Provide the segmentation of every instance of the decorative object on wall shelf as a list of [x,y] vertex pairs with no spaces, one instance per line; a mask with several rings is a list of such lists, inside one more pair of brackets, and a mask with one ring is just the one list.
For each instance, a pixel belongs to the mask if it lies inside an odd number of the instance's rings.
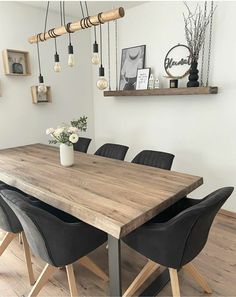
[[154,89],[154,87],[155,79],[153,74],[151,74],[148,82],[148,89]]
[[107,97],[115,97],[130,96],[128,97],[135,96],[152,96],[177,95],[196,95],[217,94],[218,92],[218,87],[199,87],[197,88],[162,88],[156,89],[138,90],[134,90],[114,91],[104,91],[104,96]]
[[51,87],[49,86],[47,86],[46,91],[47,89],[46,93],[38,92],[38,86],[32,86],[31,89],[32,101],[34,104],[43,103],[50,103],[52,102]]
[[178,79],[170,79],[170,88],[178,88]]
[[178,44],[174,46],[167,52],[167,53],[164,60],[164,69],[168,76],[168,78],[174,78],[179,79],[183,78],[188,75],[191,65],[191,53],[189,47],[183,44]]
[[137,70],[140,68],[144,68],[145,61],[145,57],[146,45],[142,45],[138,46],[122,49],[121,63],[120,74],[120,82],[119,89],[122,90],[135,90],[136,88]]
[[25,51],[9,49],[5,49],[2,53],[3,58],[4,70],[5,74],[11,76],[27,76],[31,75],[30,65],[29,56],[29,52]]
[[[213,6],[213,1],[212,3],[211,10],[207,16],[206,5],[205,6],[205,11],[202,10],[199,4],[196,5],[196,8],[193,13],[185,2],[187,10],[187,16],[184,14],[185,33],[188,46],[190,50],[191,54],[191,65],[189,78],[189,82],[187,83],[187,87],[199,87],[198,74],[198,69],[197,69],[200,52],[204,44],[205,38],[206,30],[210,22],[212,26],[212,21],[213,15],[215,10]],[[212,32],[212,27],[211,29],[210,35]],[[210,49],[209,52],[210,54]]]
[[137,74],[136,90],[146,90],[148,87],[149,78],[151,69],[149,68],[144,68],[142,69],[138,69]]

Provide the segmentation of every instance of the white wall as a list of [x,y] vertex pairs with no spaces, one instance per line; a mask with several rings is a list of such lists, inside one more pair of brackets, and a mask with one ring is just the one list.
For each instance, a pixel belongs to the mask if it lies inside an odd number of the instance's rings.
[[[63,70],[60,74],[53,71],[54,51],[54,41],[50,41],[40,44],[42,67],[42,73],[46,83],[50,85],[52,89],[52,104],[40,104],[36,105],[32,104],[30,87],[38,83],[38,70],[36,50],[36,45],[30,45],[27,41],[28,37],[37,33],[43,31],[44,23],[45,11],[21,3],[13,2],[0,2],[0,51],[7,48],[12,49],[25,50],[30,52],[30,58],[32,75],[28,77],[10,77],[4,75],[2,58],[0,58],[0,79],[2,92],[2,97],[0,97],[0,148],[4,148],[14,146],[38,142],[42,142],[47,143],[48,139],[45,134],[45,129],[69,121],[82,115],[88,115],[88,130],[86,134],[94,139],[93,105],[91,85],[90,48],[91,48],[90,33],[86,31],[75,33],[72,37],[77,64],[74,68],[67,67],[67,51],[68,41],[66,36],[58,39],[58,50],[61,59]],[[49,13],[49,29],[59,23],[59,16],[54,13]]]
[[[236,26],[236,2],[218,2],[215,16],[211,70],[211,84],[219,87],[219,95],[148,97],[121,97],[113,98],[105,97],[94,87],[95,134],[97,147],[104,143],[109,141],[128,145],[130,148],[126,160],[131,160],[140,150],[145,149],[161,150],[174,153],[176,157],[173,166],[173,170],[204,176],[204,185],[193,193],[193,197],[200,197],[222,186],[236,185],[236,139],[235,135],[236,119],[236,59],[235,55],[236,49],[236,35],[232,32]],[[147,44],[146,59],[146,67],[152,67],[156,75],[158,74],[163,86],[167,87],[167,82],[164,78],[163,62],[166,52],[177,43],[185,43],[183,19],[181,14],[184,10],[183,1],[175,2],[162,1],[158,2],[150,2],[127,10],[125,18],[119,21],[119,49],[142,44]],[[224,207],[229,210],[236,211],[236,191]],[[94,81],[98,72],[94,70]],[[111,86],[114,88],[114,78]]]

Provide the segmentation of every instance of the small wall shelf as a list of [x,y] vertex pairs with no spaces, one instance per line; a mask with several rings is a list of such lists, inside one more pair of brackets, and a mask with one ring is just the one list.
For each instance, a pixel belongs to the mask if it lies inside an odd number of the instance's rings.
[[29,52],[17,50],[10,49],[6,49],[2,52],[4,68],[5,75],[12,76],[27,76],[31,75],[30,64],[29,56]]
[[32,86],[31,88],[32,102],[35,104],[46,103],[50,103],[52,102],[51,87],[49,86],[47,86],[47,92],[44,98],[41,98],[38,92],[37,87],[38,86]]
[[163,88],[157,89],[139,90],[135,90],[115,91],[104,91],[104,96],[107,97],[111,97],[130,96],[152,96],[173,95],[194,95],[213,94],[217,94],[218,92],[218,87],[197,87],[189,88],[185,87],[187,88]]

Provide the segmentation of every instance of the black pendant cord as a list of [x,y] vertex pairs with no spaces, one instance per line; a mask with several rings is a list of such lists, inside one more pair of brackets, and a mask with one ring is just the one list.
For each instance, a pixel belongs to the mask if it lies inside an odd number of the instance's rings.
[[62,11],[63,16],[64,28],[65,26],[67,33],[68,31],[69,41],[69,45],[71,45],[71,36],[70,27],[70,23],[66,24],[65,9],[65,1],[63,1],[62,9],[63,13]]
[[[94,30],[94,43],[97,43],[97,37],[96,26],[93,26]],[[89,17],[89,13],[87,1],[83,1],[85,2],[85,5],[87,17]]]
[[100,22],[100,59],[101,67],[103,67],[102,64],[102,27]]
[[36,42],[37,46],[37,50],[38,64],[39,72],[39,76],[42,76],[41,71],[41,64],[40,55],[39,44],[38,40],[39,42],[39,33],[37,36],[37,44]]

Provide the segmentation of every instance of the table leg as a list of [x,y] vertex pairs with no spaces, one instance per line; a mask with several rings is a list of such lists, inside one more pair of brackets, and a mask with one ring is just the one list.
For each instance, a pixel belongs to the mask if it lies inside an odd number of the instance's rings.
[[109,280],[110,286],[110,296],[114,297],[115,296],[122,296],[121,275],[121,267],[120,246],[120,239],[118,239],[110,235],[108,235],[108,252],[109,270],[109,274],[110,282]]

